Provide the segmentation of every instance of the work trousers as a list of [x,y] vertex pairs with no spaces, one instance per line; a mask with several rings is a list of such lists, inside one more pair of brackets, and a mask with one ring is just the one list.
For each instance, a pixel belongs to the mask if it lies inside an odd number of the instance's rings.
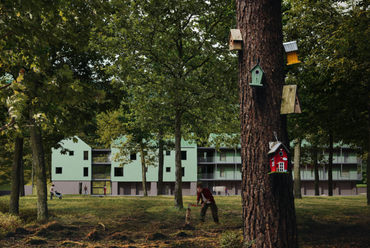
[[201,207],[200,217],[200,221],[204,222],[207,209],[210,207],[212,214],[212,215],[214,222],[218,222],[219,221],[218,216],[218,209],[216,204],[214,203],[209,203],[211,204],[204,203],[202,209]]

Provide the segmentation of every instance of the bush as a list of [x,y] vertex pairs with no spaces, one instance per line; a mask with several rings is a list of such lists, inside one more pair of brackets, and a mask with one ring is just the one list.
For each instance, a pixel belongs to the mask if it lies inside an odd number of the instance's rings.
[[225,231],[221,236],[220,247],[227,248],[239,248],[242,246],[242,242],[240,237],[239,236],[236,232],[229,231]]
[[5,202],[0,202],[0,213],[5,213],[9,212],[9,204],[3,203]]
[[6,236],[6,234],[10,232],[14,232],[16,228],[20,226],[22,223],[22,222],[18,216],[13,215],[6,213],[0,213],[0,239]]

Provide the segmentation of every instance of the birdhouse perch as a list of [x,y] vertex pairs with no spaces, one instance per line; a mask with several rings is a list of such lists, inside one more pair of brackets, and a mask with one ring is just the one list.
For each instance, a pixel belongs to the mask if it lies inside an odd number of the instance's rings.
[[287,55],[287,65],[297,64],[302,62],[298,60],[297,51],[298,51],[298,47],[296,41],[291,41],[293,42],[289,42],[283,43],[285,51],[286,51]]

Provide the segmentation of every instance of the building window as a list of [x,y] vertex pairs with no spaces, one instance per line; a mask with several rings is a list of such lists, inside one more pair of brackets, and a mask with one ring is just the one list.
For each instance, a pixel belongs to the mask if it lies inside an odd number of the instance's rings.
[[88,160],[88,151],[84,151],[84,160]]
[[166,167],[166,172],[171,172],[171,167]]
[[181,160],[187,160],[187,151],[181,151]]
[[62,174],[62,167],[56,167],[56,172],[54,173],[58,174]]
[[84,167],[83,170],[84,168],[83,173],[84,178],[85,177],[88,177],[88,167]]
[[220,170],[220,177],[225,177],[225,168],[221,167]]
[[184,178],[185,174],[185,169],[186,168],[182,167],[182,175]]
[[171,151],[166,151],[166,156],[170,156],[171,155]]
[[220,156],[220,161],[222,161],[226,162],[226,151],[221,151]]
[[95,179],[111,179],[111,174],[110,176],[111,170],[111,166],[109,165],[93,165],[92,172],[92,178]]
[[132,153],[131,155],[130,153],[130,160],[136,160],[137,158],[136,153]]
[[114,173],[115,177],[123,177],[123,167],[115,167],[114,169]]
[[349,166],[342,166],[342,172],[341,177],[349,177]]
[[74,151],[69,151],[69,156],[74,156]]

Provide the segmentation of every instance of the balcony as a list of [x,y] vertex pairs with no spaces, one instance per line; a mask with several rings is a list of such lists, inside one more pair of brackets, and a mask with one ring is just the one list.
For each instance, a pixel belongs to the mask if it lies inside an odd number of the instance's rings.
[[240,172],[227,172],[221,176],[220,173],[198,173],[198,179],[201,180],[208,180],[212,179],[215,180],[241,180],[241,176],[242,177]]

